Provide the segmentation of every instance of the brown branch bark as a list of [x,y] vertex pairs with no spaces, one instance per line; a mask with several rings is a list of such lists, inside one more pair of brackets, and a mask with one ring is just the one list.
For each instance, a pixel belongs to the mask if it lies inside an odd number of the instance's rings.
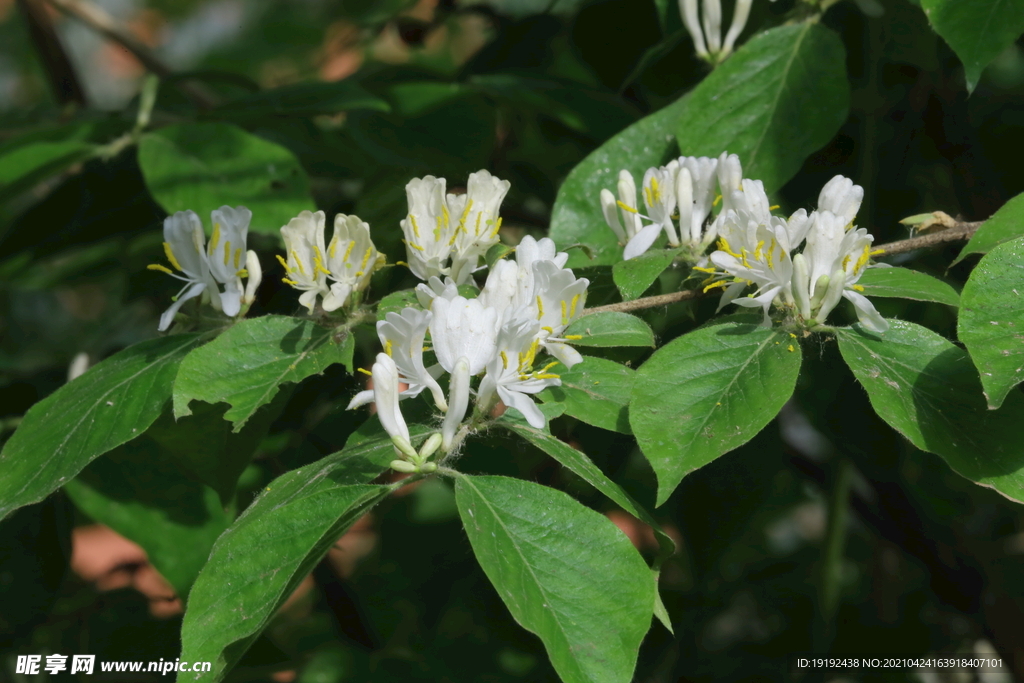
[[[954,228],[917,237],[878,245],[875,250],[883,250],[882,258],[921,249],[928,248],[955,241],[968,240],[982,224],[982,222],[960,222]],[[705,294],[700,290],[684,290],[675,292],[585,309],[583,315],[604,312],[626,312],[657,307],[701,297]]]
[[55,98],[60,105],[77,104],[84,107],[88,103],[76,71],[60,40],[52,20],[41,0],[17,0],[17,5],[24,15],[32,42],[42,62]]
[[[100,7],[86,0],[47,0],[55,7],[82,22],[102,35],[109,40],[118,44],[128,51],[148,70],[162,79],[173,75],[174,71],[158,57],[149,48],[133,35],[127,27]],[[210,108],[216,104],[214,96],[196,84],[188,83],[181,83],[177,86],[201,108]]]

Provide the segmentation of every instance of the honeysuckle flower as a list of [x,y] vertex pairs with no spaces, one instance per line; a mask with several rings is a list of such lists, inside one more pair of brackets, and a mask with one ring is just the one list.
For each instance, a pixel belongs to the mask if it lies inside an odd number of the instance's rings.
[[[706,157],[680,157],[676,191],[679,210],[680,233],[692,246],[705,246],[715,239],[713,233],[704,234],[704,225],[715,203],[716,191],[716,181],[721,175],[720,160]],[[738,166],[738,157],[732,155],[729,160],[735,159]],[[723,153],[722,158],[728,156]]]
[[838,174],[830,180],[821,190],[818,201],[818,210],[829,212],[843,219],[844,224],[847,228],[851,227],[863,200],[864,191],[861,186],[854,184],[852,180]]
[[448,404],[448,410],[444,419],[441,432],[443,449],[446,453],[451,450],[456,433],[464,418],[468,407],[470,392],[470,379],[471,375],[468,358],[462,357],[456,363],[450,377]]
[[152,264],[147,268],[164,272],[186,283],[173,300],[173,304],[161,315],[158,330],[165,331],[170,325],[178,311],[186,301],[202,294],[207,288],[215,286],[210,271],[208,258],[205,248],[205,237],[200,220],[193,211],[181,211],[164,219],[164,239],[163,246],[166,257],[174,270],[159,264]]
[[246,252],[247,233],[252,214],[250,210],[241,206],[234,208],[223,206],[212,212],[213,230],[207,249],[210,271],[215,281],[224,285],[224,291],[218,293],[218,297],[211,297],[211,303],[229,317],[235,317],[240,311],[243,292],[241,277],[244,273],[243,263]]
[[439,296],[434,298],[431,307],[432,316],[429,326],[434,352],[441,366],[448,372],[452,372],[457,361],[462,358],[467,359],[471,376],[481,373],[495,352],[495,341],[498,329],[498,310],[485,306],[477,299],[469,299],[459,296],[449,299]]
[[318,295],[327,296],[330,292],[326,279],[329,274],[324,261],[324,238],[325,216],[323,211],[312,212],[303,211],[280,230],[285,243],[286,257],[276,256],[286,272],[283,282],[303,292],[298,301],[312,314]]
[[579,353],[565,342],[575,339],[561,336],[565,329],[575,320],[583,314],[589,280],[585,278],[577,279],[571,269],[561,269],[552,261],[542,261],[535,264],[534,271],[535,282],[534,301],[526,311],[526,318],[538,320],[537,340],[546,351],[570,368],[583,360]]
[[[733,279],[715,279],[705,287],[705,291],[716,286],[729,285],[719,308],[729,303],[747,307],[760,307],[764,311],[764,325],[770,325],[769,308],[778,296],[785,302],[792,302],[791,286],[793,273],[792,258],[780,243],[775,229],[763,223],[758,223],[749,231],[736,233],[744,240],[738,246],[733,246],[725,235],[719,237],[718,250],[711,254],[710,260],[715,266]],[[752,285],[756,289],[746,297],[738,296],[744,287],[739,285]]]
[[489,409],[496,394],[505,405],[516,409],[524,415],[530,425],[539,429],[544,427],[545,418],[529,395],[535,394],[550,386],[560,386],[560,377],[549,370],[558,362],[552,362],[539,369],[534,367],[540,344],[538,338],[539,321],[523,319],[513,319],[501,327],[496,344],[497,352],[489,361],[478,392],[478,404],[484,409]]
[[722,62],[732,51],[736,40],[742,32],[749,16],[752,0],[737,0],[733,12],[730,28],[723,43],[721,35],[722,10],[720,0],[703,0],[699,22],[697,0],[679,0],[680,12],[685,26],[693,40],[696,53],[705,60],[714,63]]
[[257,255],[254,251],[248,250],[246,257],[246,267],[245,269],[247,277],[245,290],[242,299],[242,303],[247,306],[251,305],[255,300],[256,291],[261,283],[262,279],[262,269]]
[[837,215],[825,210],[814,214],[814,222],[806,238],[806,246],[800,257],[801,267],[794,270],[792,287],[801,315],[807,320],[824,321],[842,297],[850,301],[855,307],[859,321],[869,330],[883,333],[889,325],[878,313],[871,302],[860,293],[864,290],[857,282],[869,264],[873,239],[866,229],[846,229],[846,215]]
[[[626,170],[621,170],[618,177],[617,192],[617,197],[606,189],[602,189],[600,196],[602,211],[607,224],[615,233],[620,242],[625,245],[629,243],[642,230],[643,226],[637,207],[637,199],[635,182],[631,173]],[[656,238],[658,230],[654,229],[647,234],[653,234]]]
[[419,279],[426,280],[433,276],[447,275],[450,271],[447,264],[455,237],[447,202],[445,179],[427,175],[422,178],[415,178],[406,185],[406,190],[409,212],[400,224],[403,230],[409,268]]
[[451,217],[457,217],[452,257],[451,274],[456,283],[467,283],[481,258],[491,246],[498,243],[501,224],[499,209],[510,187],[509,181],[496,178],[485,169],[469,175],[466,194],[460,195],[449,194],[447,198],[448,210]]
[[381,424],[398,450],[407,456],[414,458],[419,457],[411,444],[409,430],[399,407],[399,373],[394,361],[385,353],[379,353],[372,367],[373,389],[374,401]]
[[[429,389],[436,405],[442,411],[447,410],[447,404],[440,386],[436,378],[442,373],[440,366],[426,367],[423,359],[424,341],[432,316],[431,312],[408,307],[400,313],[392,312],[387,313],[384,320],[377,322],[377,333],[386,354],[393,359],[399,373],[400,381],[408,385],[401,393],[401,398],[409,398],[417,396],[425,389]],[[372,398],[372,392],[364,391],[357,394],[348,405],[349,410],[368,403]]]
[[373,272],[383,265],[384,256],[378,252],[371,239],[368,224],[356,216],[338,214],[335,218],[332,240],[326,249],[326,263],[327,277],[333,282],[328,293],[323,296],[323,307],[325,311],[333,311],[346,304],[353,293],[365,290],[369,284]]

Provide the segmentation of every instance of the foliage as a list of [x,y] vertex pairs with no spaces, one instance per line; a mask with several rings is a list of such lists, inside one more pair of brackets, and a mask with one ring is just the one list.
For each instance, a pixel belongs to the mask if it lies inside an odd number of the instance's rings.
[[[211,661],[205,680],[254,681],[295,670],[299,680],[555,680],[600,683],[790,676],[793,652],[974,653],[986,637],[1009,662],[1022,647],[986,598],[1001,591],[1022,605],[1020,570],[993,548],[1017,544],[1023,498],[1024,198],[1013,141],[993,133],[1024,95],[1021,0],[754,3],[750,21],[729,9],[735,31],[693,25],[683,2],[615,2],[437,3],[428,21],[409,2],[269,3],[240,35],[204,57],[201,70],[144,80],[140,95],[114,114],[63,102],[43,115],[0,112],[0,304],[4,316],[0,376],[12,400],[0,418],[0,575],[17,589],[0,631],[9,654],[77,648],[66,623],[81,623],[99,658]],[[135,597],[107,612],[135,630],[122,648],[103,620],[75,616],[93,609],[94,593],[67,572],[71,529],[96,522],[137,543],[185,607],[180,620],[140,618]],[[941,209],[959,217],[950,230],[908,237],[892,227],[901,216]],[[345,78],[313,79],[309,37],[325,41],[318,68],[352,65]],[[47,50],[9,19],[0,29],[10,45]],[[199,12],[204,5],[153,3],[152,12]],[[375,548],[355,559],[346,554],[362,533]],[[258,65],[252,56],[269,35],[281,38]],[[284,84],[266,74],[299,63]],[[174,297],[167,274],[185,283]]]

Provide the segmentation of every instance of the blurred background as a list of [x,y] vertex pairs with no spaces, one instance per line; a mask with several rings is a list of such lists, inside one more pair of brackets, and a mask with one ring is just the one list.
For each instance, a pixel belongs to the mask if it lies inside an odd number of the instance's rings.
[[[218,116],[294,152],[310,180],[310,209],[359,214],[392,262],[402,257],[398,222],[405,214],[404,184],[414,175],[445,175],[454,188],[481,167],[513,182],[503,209],[503,240],[514,245],[524,234],[543,235],[561,180],[607,138],[679,97],[707,74],[673,8],[659,23],[662,0],[91,0],[86,3],[0,0],[0,161],[25,140],[78,139],[107,144],[132,127],[145,66],[126,48],[71,13],[98,12],[166,69],[152,120],[154,125],[209,118],[203,99],[229,103],[264,90],[309,83],[352,82],[389,107],[331,111],[314,88],[306,111],[248,113],[244,107]],[[832,345],[822,343],[817,370],[802,378],[795,401],[755,440],[689,476],[657,516],[678,539],[682,551],[663,570],[662,584],[675,635],[655,624],[641,651],[636,681],[821,680],[793,666],[798,653],[1001,654],[1008,670],[985,676],[898,671],[849,674],[842,680],[1007,681],[1024,674],[1024,519],[1018,507],[952,473],[938,457],[917,451],[877,418]],[[555,681],[539,640],[516,626],[473,559],[446,483],[427,482],[375,510],[338,543],[228,679],[232,681]],[[822,183],[841,172],[867,190],[858,222],[883,242],[907,236],[899,218],[938,209],[965,220],[983,220],[1024,187],[1024,44],[1012,44],[988,69],[969,98],[961,65],[912,0],[838,2],[823,21],[842,36],[853,94],[850,116],[840,131],[779,194],[784,211],[814,204]],[[69,366],[93,363],[133,342],[152,337],[173,284],[144,266],[157,260],[163,211],[145,189],[133,148],[118,148],[107,156],[62,166],[28,188],[0,185],[0,434],[5,439],[28,407],[67,381]],[[93,653],[106,660],[155,660],[177,656],[182,602],[134,544],[59,493],[0,524],[0,680],[21,681],[12,664],[17,654]],[[342,412],[358,381],[334,369],[291,392],[242,476],[234,505],[241,510],[274,476],[336,451],[362,419]],[[512,474],[562,488],[607,514],[650,556],[656,548],[649,531],[536,451],[494,435],[471,442],[461,464],[467,470]],[[641,502],[653,500],[653,475],[631,438],[568,420],[558,435],[581,448]],[[856,463],[842,580],[833,620],[823,620],[817,575],[826,531],[828,492],[844,461]],[[181,473],[135,469],[140,453],[122,449],[95,462],[82,476],[115,497],[121,486],[173,501]],[[953,338],[956,317],[935,304],[884,300],[882,314],[916,320]],[[714,312],[706,300],[643,314],[668,339]],[[919,256],[915,267],[962,285],[972,261],[946,271],[957,246]],[[784,21],[797,2],[756,0],[745,36]],[[253,314],[295,312],[293,293],[268,276]],[[593,270],[590,305],[605,303],[615,290],[606,271]],[[374,284],[378,293],[415,284],[393,268]],[[71,66],[60,75],[48,35],[56,37]],[[258,234],[254,246],[270,260],[276,238]],[[356,362],[371,358],[376,340],[362,337]],[[628,349],[613,356],[638,366],[645,355]]]

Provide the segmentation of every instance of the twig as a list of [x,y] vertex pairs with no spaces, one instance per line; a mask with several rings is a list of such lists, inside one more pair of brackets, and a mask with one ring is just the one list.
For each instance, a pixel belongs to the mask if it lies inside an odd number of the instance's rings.
[[25,17],[31,39],[42,61],[56,100],[61,105],[75,103],[81,106],[87,106],[86,97],[74,67],[61,42],[50,17],[40,0],[16,0]]
[[[129,29],[102,8],[86,0],[47,0],[55,7],[81,21],[108,39],[120,45],[133,55],[146,69],[163,79],[174,75],[173,70],[156,56],[151,50],[134,36]],[[178,87],[200,107],[209,108],[216,104],[215,99],[205,89],[189,83],[179,83]]]
[[[984,222],[959,222],[955,228],[930,234],[880,245],[875,249],[884,251],[881,258],[956,241],[969,239]],[[598,307],[585,309],[582,315],[604,312],[626,312],[658,307],[703,296],[703,291],[699,290],[686,290],[621,302]]]

